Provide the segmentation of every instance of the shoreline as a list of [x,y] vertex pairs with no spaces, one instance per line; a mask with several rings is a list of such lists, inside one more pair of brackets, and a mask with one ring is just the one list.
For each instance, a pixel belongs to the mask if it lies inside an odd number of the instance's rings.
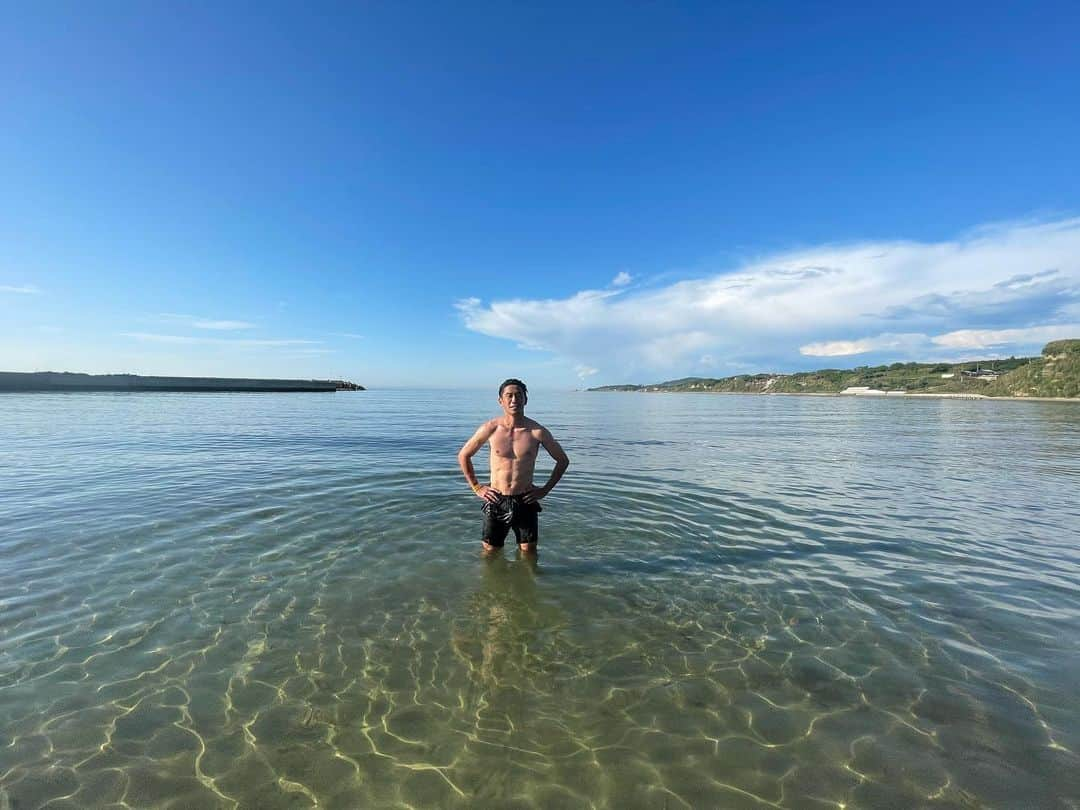
[[680,394],[746,396],[760,397],[771,396],[818,397],[838,397],[879,400],[920,399],[950,399],[957,400],[1043,402],[1070,403],[1080,403],[1080,398],[1069,398],[1005,396],[989,396],[981,394],[947,393],[853,394],[838,392],[765,392],[731,391],[599,391],[585,389],[585,393],[644,394]]

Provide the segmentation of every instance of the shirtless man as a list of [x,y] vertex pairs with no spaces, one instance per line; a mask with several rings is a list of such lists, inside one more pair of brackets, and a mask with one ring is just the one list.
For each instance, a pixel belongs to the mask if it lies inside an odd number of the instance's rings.
[[[547,429],[523,415],[528,393],[525,384],[518,379],[507,379],[499,388],[499,401],[504,415],[485,422],[459,451],[458,461],[467,481],[476,495],[484,501],[483,549],[488,553],[502,547],[509,529],[513,528],[520,550],[534,555],[538,539],[538,514],[541,510],[539,501],[549,493],[560,479],[569,465],[569,458]],[[538,451],[541,444],[557,463],[544,487],[534,488],[533,477]],[[479,485],[471,460],[485,443],[490,443],[490,485]]]

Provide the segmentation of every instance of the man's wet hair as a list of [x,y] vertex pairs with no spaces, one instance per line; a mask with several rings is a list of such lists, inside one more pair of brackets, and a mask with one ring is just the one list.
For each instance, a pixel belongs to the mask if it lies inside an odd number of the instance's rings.
[[499,388],[499,398],[501,399],[505,388],[510,385],[515,385],[520,388],[526,402],[528,398],[527,386],[521,380],[514,378],[509,378],[502,382]]

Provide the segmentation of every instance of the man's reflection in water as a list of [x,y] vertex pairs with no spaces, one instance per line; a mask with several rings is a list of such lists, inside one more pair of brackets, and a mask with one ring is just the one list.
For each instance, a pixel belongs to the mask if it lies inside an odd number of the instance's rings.
[[477,589],[466,597],[466,608],[452,635],[454,652],[470,669],[485,688],[494,690],[500,687],[531,688],[547,667],[545,661],[551,654],[552,632],[565,625],[560,609],[543,595],[542,589],[537,587],[543,574],[537,554],[517,550],[486,555],[478,560],[481,577]]

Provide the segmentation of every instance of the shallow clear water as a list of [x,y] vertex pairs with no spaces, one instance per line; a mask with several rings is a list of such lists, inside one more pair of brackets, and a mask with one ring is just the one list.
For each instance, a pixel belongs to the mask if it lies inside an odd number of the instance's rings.
[[493,392],[372,392],[328,395],[7,395],[0,402],[0,807],[704,807],[1077,807],[1080,791],[1080,410],[1074,404],[699,395],[534,394],[528,413],[551,428],[573,459],[567,477],[545,502],[538,563],[508,551],[488,561],[479,555],[480,507],[456,469],[455,452],[495,404]]

